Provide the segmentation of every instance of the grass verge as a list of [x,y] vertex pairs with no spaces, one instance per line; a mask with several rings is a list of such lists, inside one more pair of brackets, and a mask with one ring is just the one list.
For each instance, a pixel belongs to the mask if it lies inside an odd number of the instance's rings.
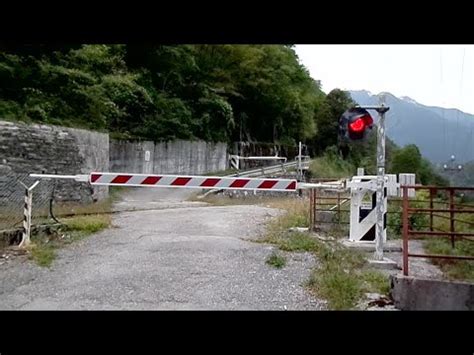
[[353,175],[355,170],[353,166],[348,162],[338,158],[337,156],[333,156],[329,154],[327,154],[320,157],[314,158],[310,164],[310,168],[311,176],[315,178],[333,178],[337,179],[341,178],[345,178]]
[[346,309],[353,309],[363,297],[365,293],[377,293],[385,295],[389,294],[389,282],[388,277],[378,271],[369,268],[363,252],[348,249],[344,247],[336,241],[331,243],[320,242],[316,254],[320,263],[320,267],[314,269],[307,284],[310,289],[319,296],[327,300],[329,308],[337,310]]
[[39,266],[46,267],[50,267],[56,256],[57,249],[63,246],[86,237],[110,226],[110,215],[89,215],[87,216],[81,216],[64,219],[64,225],[57,230],[51,231],[47,234],[43,235],[38,235],[32,236],[32,242],[29,248],[30,254],[30,258],[36,262]]
[[274,252],[267,258],[266,262],[267,264],[272,266],[276,268],[281,268],[285,266],[286,264],[286,259],[284,256],[280,255],[275,252]]
[[284,209],[286,213],[274,219],[268,224],[265,236],[258,241],[277,245],[280,250],[297,252],[301,251],[313,253],[320,263],[312,272],[306,284],[310,291],[327,301],[330,309],[354,309],[365,293],[378,293],[387,295],[389,291],[389,282],[388,277],[378,271],[370,269],[363,253],[359,251],[349,249],[341,245],[337,240],[323,242],[306,232],[288,231],[292,227],[302,227],[308,225],[307,209],[293,201],[284,203],[279,202],[279,207]]
[[[427,253],[434,254],[468,256],[474,256],[474,241],[465,240],[455,241],[455,248],[453,249],[451,245],[451,241],[448,239],[431,238],[424,242],[424,247]],[[436,259],[431,259],[431,262],[439,267],[447,278],[457,280],[472,282],[474,282],[474,261],[462,260]]]
[[[294,252],[312,252],[320,262],[319,267],[315,268],[306,284],[310,291],[327,300],[330,309],[348,309],[355,308],[365,293],[378,293],[387,295],[389,291],[389,282],[388,277],[378,271],[370,269],[362,252],[345,248],[336,241],[324,242],[310,235],[309,233],[288,230],[293,227],[309,227],[309,203],[308,199],[264,197],[249,196],[244,198],[231,198],[213,195],[209,195],[202,199],[195,199],[218,206],[231,205],[256,204],[279,209],[285,212],[271,221],[267,226],[266,233],[258,242],[275,244],[280,250]],[[276,267],[282,263],[276,254],[272,254],[265,262]],[[331,235],[336,237],[342,234],[346,235],[344,227],[340,226],[331,231]]]
[[[120,199],[120,196],[126,191],[127,187],[117,186],[110,186],[109,189],[109,195],[106,199],[93,203],[86,203],[82,204],[78,203],[56,203],[53,208],[54,215],[59,218],[63,218],[70,215],[89,215],[103,213],[109,213],[112,211],[112,207],[113,203]],[[43,214],[47,216],[47,211]]]

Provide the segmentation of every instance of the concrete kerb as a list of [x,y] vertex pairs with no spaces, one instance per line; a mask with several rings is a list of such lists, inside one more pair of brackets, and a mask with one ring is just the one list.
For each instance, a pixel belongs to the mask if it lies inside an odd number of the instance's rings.
[[455,281],[446,281],[418,278],[400,275],[390,275],[391,289],[391,296],[394,301],[397,308],[403,310],[474,310],[474,283]]
[[[371,252],[375,251],[375,241],[359,241],[355,242],[348,239],[343,239],[342,244],[346,247],[351,248],[367,252]],[[384,252],[402,252],[401,241],[399,240],[389,240],[383,244],[383,248]]]
[[401,269],[395,261],[385,257],[381,260],[371,259],[368,260],[369,265],[370,265],[375,268],[387,270],[394,269]]

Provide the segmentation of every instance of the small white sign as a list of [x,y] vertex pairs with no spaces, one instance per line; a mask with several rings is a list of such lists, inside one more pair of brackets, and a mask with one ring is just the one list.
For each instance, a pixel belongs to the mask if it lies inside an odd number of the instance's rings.
[[146,162],[150,161],[150,151],[146,150],[148,151],[145,151],[145,160]]

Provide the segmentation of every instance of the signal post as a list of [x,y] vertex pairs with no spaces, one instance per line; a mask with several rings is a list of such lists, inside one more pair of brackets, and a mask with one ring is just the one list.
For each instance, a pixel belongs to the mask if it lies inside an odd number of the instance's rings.
[[377,125],[377,158],[376,201],[376,225],[374,263],[387,263],[392,264],[393,262],[383,257],[384,227],[384,218],[385,212],[384,208],[385,186],[385,113],[390,109],[382,103],[378,106],[357,106],[344,112],[339,121],[339,136],[346,140],[361,140],[365,138],[368,129],[372,129],[373,123],[373,119],[367,110],[374,110],[378,112],[379,116],[379,121]]

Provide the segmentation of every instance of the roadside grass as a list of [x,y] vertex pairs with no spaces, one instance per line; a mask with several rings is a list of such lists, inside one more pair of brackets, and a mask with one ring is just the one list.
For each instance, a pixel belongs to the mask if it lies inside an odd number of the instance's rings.
[[46,267],[50,267],[52,263],[56,257],[55,247],[51,245],[41,244],[36,243],[31,245],[30,254],[30,258],[34,260],[39,266]]
[[384,295],[388,295],[390,291],[390,284],[387,276],[380,272],[372,269],[365,270],[362,274],[363,288],[364,292],[376,292]]
[[82,239],[90,235],[110,226],[111,218],[109,215],[101,215],[97,215],[79,216],[66,219],[62,222],[65,224],[56,230],[51,231],[47,234],[36,235],[32,236],[32,244],[28,247],[30,252],[29,256],[33,260],[40,266],[45,267],[50,267],[57,256],[56,251],[63,246]]
[[[318,296],[327,300],[330,309],[353,309],[366,293],[379,293],[385,295],[389,294],[389,281],[387,276],[369,267],[362,252],[346,248],[336,241],[322,241],[307,232],[292,230],[290,228],[309,226],[309,200],[305,198],[247,197],[234,199],[221,196],[209,195],[202,199],[197,200],[211,203],[218,206],[244,204],[254,204],[281,210],[283,213],[269,222],[264,235],[256,242],[274,244],[282,251],[293,252],[310,252],[318,259],[319,265],[313,269],[306,286],[310,291]],[[343,226],[337,226],[329,233],[337,238],[345,234],[347,228]],[[271,255],[266,263],[279,263],[278,257]]]
[[[455,237],[455,248],[452,248],[450,237],[431,237],[425,238],[423,245],[427,253],[445,255],[468,256],[474,256],[474,241],[471,236],[463,239]],[[446,278],[453,280],[457,280],[470,282],[474,282],[474,261],[464,260],[434,259],[429,259],[432,263],[440,268]],[[474,233],[474,214],[468,213],[456,212],[455,217],[454,228],[455,232],[459,232]],[[433,226],[435,231],[440,231],[449,232],[451,229],[450,221],[448,212],[436,212],[433,221]],[[462,197],[455,197],[455,204],[459,204],[457,208],[461,209],[465,208],[469,209],[469,205],[463,205]],[[450,207],[445,203],[439,203],[434,202],[434,207],[443,209]],[[429,224],[429,215],[425,213],[426,224]],[[428,201],[428,193],[422,198]],[[422,228],[426,230],[429,228]]]
[[[474,241],[465,239],[456,238],[455,243],[455,249],[452,248],[450,239],[445,237],[439,237],[429,236],[423,239],[423,246],[426,253],[442,255],[474,256]],[[453,280],[469,281],[474,282],[474,261],[441,259],[434,258],[428,260],[433,264],[439,267],[446,278]],[[389,215],[388,220],[390,231],[391,238],[401,238],[401,208],[400,203],[389,205],[389,211],[397,211],[398,213]],[[472,233],[474,229],[474,214],[458,212],[455,215],[456,220],[454,226],[456,232],[463,232]],[[430,219],[429,213],[412,213],[409,218],[410,228],[417,231],[429,231]],[[449,212],[437,212],[433,214],[433,231],[449,232],[451,229]],[[410,201],[410,208],[429,208],[429,191],[416,191],[416,201]],[[436,197],[433,202],[433,208],[438,209],[447,209],[449,206],[449,201],[445,198]],[[463,201],[461,197],[456,196],[454,200],[455,204],[459,204],[460,209],[470,206],[462,206]],[[394,225],[396,227],[391,229],[390,225]]]
[[[432,238],[424,241],[424,247],[427,252],[431,254],[466,256],[474,256],[474,242],[470,240],[456,240],[454,249],[452,248],[450,239],[446,238],[441,239],[439,238]],[[431,262],[439,267],[443,273],[448,279],[474,282],[474,261],[464,260],[432,259]]]
[[310,172],[312,177],[317,178],[335,178],[335,179],[348,177],[354,175],[354,170],[353,166],[349,163],[341,159],[335,158],[330,155],[323,155],[323,156],[314,158],[311,162],[310,167]]
[[116,202],[127,188],[128,187],[116,186],[109,186],[109,194],[108,198],[98,202],[85,204],[71,203],[56,203],[53,208],[54,215],[59,218],[59,217],[73,215],[91,215],[103,213],[111,213],[113,203]]
[[349,249],[341,245],[337,240],[329,241],[323,241],[313,236],[309,232],[289,231],[293,227],[308,227],[308,220],[307,205],[300,202],[290,201],[278,201],[275,205],[287,212],[271,220],[267,226],[265,235],[257,241],[264,243],[270,243],[276,245],[280,250],[296,252],[309,252],[316,256],[319,265],[314,268],[306,285],[311,292],[322,298],[327,300],[329,308],[337,310],[355,308],[365,293],[378,293],[387,295],[389,291],[389,281],[387,276],[369,267],[363,252]]
[[95,233],[103,229],[107,228],[110,224],[110,216],[104,215],[92,215],[90,216],[79,216],[75,217],[65,220],[66,228],[72,235],[76,236],[86,236],[90,234]]
[[[349,249],[342,246],[337,240],[331,241],[322,241],[307,232],[289,229],[296,227],[309,227],[309,198],[267,197],[250,195],[238,198],[231,198],[227,196],[209,194],[203,198],[192,197],[191,200],[206,202],[216,206],[253,204],[282,210],[282,214],[272,219],[267,225],[266,232],[257,242],[275,244],[281,251],[294,252],[311,252],[318,261],[318,265],[313,269],[309,278],[305,284],[309,291],[326,300],[330,309],[354,309],[366,293],[379,293],[385,295],[389,293],[389,277],[369,267],[363,252]],[[311,168],[314,176],[318,176],[317,172],[324,171],[324,177],[340,178],[351,175],[351,167],[333,164],[328,167],[328,158],[320,158],[313,161]],[[282,257],[274,253],[267,258],[266,263],[277,268],[284,267]],[[347,226],[337,226],[329,233],[337,238],[346,234]]]
[[349,249],[342,246],[337,241],[329,245],[324,242],[316,255],[321,264],[319,268],[314,269],[307,284],[310,290],[321,297],[327,300],[329,308],[337,310],[348,309],[353,309],[364,296],[365,293],[378,293],[384,295],[388,295],[389,291],[389,281],[387,276],[376,270],[370,269],[363,253],[359,251]]
[[[31,235],[31,244],[28,248],[30,258],[35,261],[38,265],[49,267],[52,263],[56,256],[56,250],[63,245],[71,243],[110,226],[112,207],[113,203],[119,199],[127,187],[109,187],[109,194],[108,198],[98,202],[85,204],[73,203],[58,203],[54,204],[53,209],[54,216],[60,220],[61,226],[51,225],[52,220],[49,216],[49,207],[41,206],[34,206],[33,225],[41,225],[47,228],[40,228],[41,232]],[[0,227],[2,227],[2,219],[0,216]],[[22,218],[16,223],[21,224]],[[10,219],[7,223],[12,224]]]
[[267,258],[266,262],[267,264],[272,266],[276,268],[281,268],[285,266],[286,264],[286,258],[283,256],[275,252],[274,252]]

